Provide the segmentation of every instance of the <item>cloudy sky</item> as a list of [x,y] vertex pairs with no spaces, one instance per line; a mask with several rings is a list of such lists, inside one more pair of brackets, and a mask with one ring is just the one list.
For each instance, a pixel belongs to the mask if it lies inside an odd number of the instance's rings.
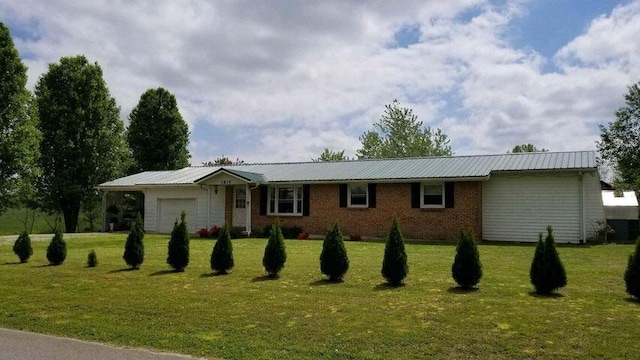
[[121,108],[121,117],[127,125],[129,113],[147,88],[163,87],[177,96],[180,111],[190,126],[192,165],[224,155],[250,162],[307,161],[319,155],[325,147],[352,155],[360,147],[359,136],[381,117],[385,105],[396,99],[413,111],[426,126],[441,128],[449,137],[455,154],[504,153],[518,143],[530,143],[555,151],[595,149],[599,125],[613,120],[615,110],[623,105],[627,86],[640,81],[640,1],[585,0],[556,0],[346,1],[78,1],[1,0],[0,18],[10,29],[22,58],[29,69],[29,86],[31,90],[48,65],[61,57],[83,54],[102,67],[108,87]]

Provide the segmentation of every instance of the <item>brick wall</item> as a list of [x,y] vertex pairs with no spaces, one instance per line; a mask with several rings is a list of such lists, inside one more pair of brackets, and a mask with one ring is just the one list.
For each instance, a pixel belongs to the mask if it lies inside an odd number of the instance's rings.
[[[481,239],[481,182],[456,182],[454,186],[454,207],[445,209],[415,209],[411,207],[411,184],[377,184],[376,195],[376,208],[339,208],[339,184],[311,184],[310,189],[310,216],[282,216],[260,215],[260,189],[252,190],[252,227],[261,229],[270,224],[278,217],[284,227],[298,226],[311,234],[324,235],[328,227],[339,220],[343,234],[358,233],[364,237],[374,237],[385,238],[388,234],[393,216],[397,216],[404,236],[408,239],[417,239],[455,241],[461,227],[468,226],[474,230],[477,239]],[[227,200],[228,209],[231,201]]]

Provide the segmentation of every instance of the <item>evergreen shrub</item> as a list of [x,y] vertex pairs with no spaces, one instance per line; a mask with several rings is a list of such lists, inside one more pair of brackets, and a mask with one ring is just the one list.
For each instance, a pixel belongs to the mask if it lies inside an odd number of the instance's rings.
[[321,272],[329,277],[329,281],[337,282],[342,280],[349,267],[349,261],[341,232],[340,231],[338,222],[336,221],[333,226],[328,232],[323,243],[323,247],[320,258]]
[[262,262],[266,272],[269,277],[276,277],[283,268],[287,258],[283,234],[280,225],[279,220],[276,220],[272,226],[269,239],[266,246]]
[[128,266],[133,269],[139,269],[140,265],[143,263],[145,254],[143,241],[144,235],[143,224],[140,213],[138,213],[132,225],[125,244],[125,248],[123,258]]
[[95,251],[96,250],[92,250],[88,253],[87,260],[87,267],[96,267],[98,264],[97,255]]
[[210,260],[211,269],[216,273],[221,274],[226,274],[230,272],[234,266],[233,251],[229,227],[226,223],[219,231],[217,240],[213,248]]
[[531,266],[530,273],[530,280],[538,294],[547,295],[551,294],[560,288],[566,286],[567,282],[566,273],[555,246],[555,241],[552,232],[552,227],[548,226],[547,231],[548,233],[544,241],[542,233],[539,234],[539,239]]
[[185,218],[186,214],[183,210],[180,222],[176,221],[173,228],[168,246],[168,252],[167,263],[177,272],[183,272],[189,263],[189,243],[190,239]]
[[31,244],[31,240],[29,234],[25,231],[23,231],[16,240],[13,246],[13,250],[15,254],[19,257],[21,263],[27,263],[29,259],[33,253],[33,249]]
[[382,275],[389,284],[396,286],[401,285],[408,273],[407,256],[405,249],[403,236],[400,230],[397,218],[394,217],[389,235],[386,240],[383,262],[381,271]]
[[452,277],[461,288],[466,289],[470,289],[476,286],[479,282],[483,274],[482,271],[482,267],[474,235],[472,230],[467,228],[460,231],[460,233],[456,249],[456,253],[452,267]]
[[629,256],[627,268],[624,275],[624,278],[626,286],[626,292],[630,295],[640,301],[640,238],[637,238],[636,244],[635,251]]
[[47,258],[50,264],[56,266],[62,264],[66,258],[67,253],[66,244],[63,238],[63,234],[59,228],[56,228],[54,235],[47,249]]

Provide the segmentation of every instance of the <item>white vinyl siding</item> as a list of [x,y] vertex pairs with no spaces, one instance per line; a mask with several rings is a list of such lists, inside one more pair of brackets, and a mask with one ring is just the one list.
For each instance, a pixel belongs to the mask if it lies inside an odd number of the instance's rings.
[[[145,199],[144,230],[151,232],[169,233],[174,225],[175,218],[168,222],[161,220],[161,211],[160,206],[161,200],[170,199],[174,200],[185,199],[195,199],[195,212],[191,220],[188,219],[188,226],[190,233],[194,234],[198,229],[208,226],[208,192],[206,188],[181,186],[177,187],[148,188],[144,191]],[[165,209],[165,217],[168,216]]]
[[170,233],[172,230],[176,220],[180,222],[181,214],[184,210],[185,213],[185,220],[187,224],[187,227],[190,233],[195,233],[197,226],[195,219],[196,217],[196,199],[168,199],[164,198],[162,199],[158,199],[158,231],[162,233]]
[[594,233],[597,228],[597,222],[605,219],[604,207],[602,201],[600,179],[596,172],[587,173],[583,176],[585,199],[585,212],[586,232],[587,238],[593,237]]
[[218,186],[218,194],[215,193],[214,187],[211,188],[211,216],[209,224],[209,228],[215,225],[221,227],[225,224],[225,204],[226,186]]
[[[497,241],[534,242],[538,241],[538,233],[545,233],[548,225],[553,227],[555,240],[559,243],[578,243],[581,239],[581,209],[579,176],[577,172],[571,173],[550,173],[542,174],[522,173],[514,175],[498,174],[494,175],[482,185],[482,231],[484,240]],[[593,190],[585,189],[585,194]]]

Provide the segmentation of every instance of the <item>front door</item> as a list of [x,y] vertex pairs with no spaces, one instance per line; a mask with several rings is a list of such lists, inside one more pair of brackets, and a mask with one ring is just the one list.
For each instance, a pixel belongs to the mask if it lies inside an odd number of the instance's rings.
[[246,227],[246,208],[247,204],[246,189],[246,185],[235,185],[234,188],[233,213],[233,217],[232,226],[237,227]]

